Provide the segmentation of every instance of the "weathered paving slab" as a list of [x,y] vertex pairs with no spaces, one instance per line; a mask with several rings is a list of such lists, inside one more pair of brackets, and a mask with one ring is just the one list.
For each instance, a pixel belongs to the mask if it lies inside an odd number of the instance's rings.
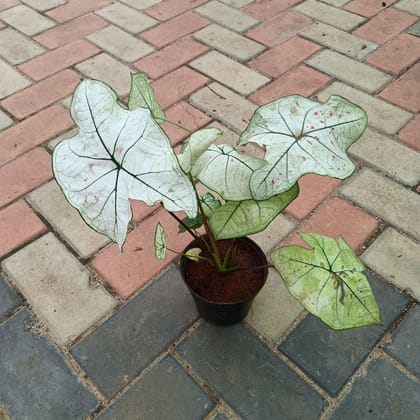
[[128,303],[71,350],[71,352],[81,366],[107,397],[111,398],[136,376],[155,358],[163,351],[198,317],[191,297],[181,278],[178,269],[172,268]]
[[415,298],[420,301],[420,283],[419,279],[420,267],[420,245],[390,227],[384,231],[362,255],[362,259],[368,266],[387,280],[402,289],[406,289]]
[[1,374],[0,387],[0,406],[3,405],[11,419],[73,420],[78,419],[85,419],[98,405],[96,398],[86,389],[72,371],[56,348],[43,336],[35,335],[31,328],[34,321],[27,310],[22,310],[0,325],[0,370]]
[[420,324],[420,306],[416,305],[405,317],[392,336],[391,336],[389,344],[386,345],[385,350],[404,364],[409,369],[420,377],[420,334],[412,333],[417,331]]
[[366,357],[391,324],[399,315],[408,303],[405,297],[369,273],[367,273],[369,281],[382,315],[382,326],[369,326],[348,330],[333,330],[317,318],[311,315],[307,316],[286,339],[278,348],[283,352],[331,395],[336,396],[354,371]]
[[112,309],[118,302],[101,286],[93,287],[89,285],[89,273],[52,233],[48,233],[11,256],[3,262],[3,266],[13,283],[17,286],[46,323],[51,332],[60,344],[65,344],[74,339]]
[[0,274],[0,319],[7,315],[21,304],[21,300],[12,290],[7,284]]
[[374,214],[395,227],[420,240],[420,220],[419,216],[420,200],[420,195],[407,189],[395,182],[383,176],[368,168],[364,168],[340,189],[343,195],[368,211]]
[[177,347],[178,354],[188,362],[199,376],[218,393],[227,404],[244,419],[266,419],[283,418],[300,420],[305,419],[317,419],[324,405],[324,399],[319,395],[291,370],[270,350],[243,326],[239,325],[231,327],[218,327],[205,322]]
[[332,420],[348,420],[373,418],[391,419],[417,420],[420,409],[420,385],[412,380],[385,359],[378,359],[371,363],[358,381],[354,384],[352,389],[330,418]]
[[214,408],[215,404],[209,397],[174,359],[171,355],[167,355],[162,361],[143,377],[97,418],[101,420],[124,419],[180,419],[197,420],[202,419]]

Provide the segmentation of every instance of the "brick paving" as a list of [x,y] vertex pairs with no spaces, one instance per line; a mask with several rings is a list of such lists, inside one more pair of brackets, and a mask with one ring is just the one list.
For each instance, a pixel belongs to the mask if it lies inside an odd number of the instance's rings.
[[[118,0],[0,0],[0,418],[25,419],[299,419],[351,419],[358,418],[417,419],[420,408],[420,342],[418,336],[420,309],[420,8],[420,0]],[[63,197],[51,174],[51,151],[58,140],[70,136],[74,125],[68,113],[69,97],[81,78],[91,77],[107,81],[123,99],[129,92],[131,71],[145,71],[150,75],[158,98],[170,118],[192,130],[209,125],[223,129],[226,143],[243,130],[258,105],[281,96],[298,93],[324,102],[332,93],[342,95],[366,108],[370,128],[349,151],[358,169],[345,182],[308,174],[300,180],[301,195],[265,232],[252,236],[267,253],[278,243],[297,243],[299,231],[343,235],[362,257],[382,313],[383,325],[338,332],[329,329],[290,297],[276,272],[272,272],[244,323],[225,329],[201,321],[183,284],[174,257],[163,262],[153,259],[152,235],[158,219],[166,224],[170,246],[181,248],[189,241],[188,234],[176,235],[177,226],[164,211],[134,203],[132,228],[123,254],[107,239],[89,229]],[[174,126],[163,125],[176,146],[187,134]]]

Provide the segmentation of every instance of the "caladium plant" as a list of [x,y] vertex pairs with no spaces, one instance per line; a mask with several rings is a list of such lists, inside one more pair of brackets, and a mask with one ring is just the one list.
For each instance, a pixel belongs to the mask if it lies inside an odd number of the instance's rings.
[[[132,74],[132,83],[127,107],[120,103],[114,91],[102,81],[85,79],[76,87],[71,106],[71,116],[80,129],[76,135],[59,143],[53,152],[53,173],[66,198],[92,228],[117,242],[122,251],[132,214],[129,199],[140,200],[148,205],[160,204],[179,221],[181,231],[189,231],[195,238],[200,237],[211,256],[210,261],[219,272],[236,270],[218,253],[217,240],[237,238],[263,231],[299,194],[297,180],[306,173],[314,173],[344,179],[354,171],[354,165],[345,152],[349,146],[363,134],[367,124],[367,116],[362,108],[339,96],[331,96],[324,105],[296,95],[278,99],[258,108],[241,136],[237,147],[214,143],[223,132],[215,128],[204,128],[190,134],[180,153],[176,155],[166,134],[159,124],[167,120],[144,73]],[[313,252],[294,246],[276,250],[272,254],[273,262],[292,294],[310,311],[334,328],[346,328],[380,322],[379,311],[363,272],[363,265],[342,238],[337,245],[334,240],[316,235],[305,235],[304,239],[313,247]],[[165,258],[167,249],[163,226],[159,222],[155,235],[155,253],[157,258]],[[263,158],[241,152],[240,147],[250,142],[258,144],[265,152]],[[200,248],[193,248],[185,255],[193,261],[202,260]],[[200,196],[196,187],[198,181],[212,191]],[[202,225],[206,233],[206,241],[197,231]],[[185,218],[181,219],[177,212],[184,212]]]

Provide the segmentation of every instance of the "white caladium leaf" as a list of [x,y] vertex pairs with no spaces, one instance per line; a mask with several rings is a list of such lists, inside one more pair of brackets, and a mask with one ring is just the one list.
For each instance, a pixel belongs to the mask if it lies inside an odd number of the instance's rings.
[[160,222],[159,222],[156,227],[154,238],[154,245],[155,255],[157,259],[164,260],[166,257],[166,241],[165,236],[164,229]]
[[262,231],[298,196],[299,190],[298,184],[295,184],[292,188],[269,199],[260,201],[253,200],[233,201],[229,201],[215,210],[209,219],[209,225],[216,239],[225,239],[242,237]]
[[131,73],[131,86],[128,103],[128,109],[133,110],[139,108],[146,108],[150,110],[154,118],[158,120],[165,120],[165,116],[164,112],[156,100],[154,91],[150,85],[149,77],[144,73]]
[[253,198],[249,185],[251,177],[254,171],[263,167],[267,162],[264,160],[237,152],[234,148],[229,145],[223,144],[218,145],[211,145],[206,152],[201,155],[194,164],[191,173],[198,178],[200,182],[219,194],[223,199],[235,201]]
[[271,255],[275,267],[283,279],[290,293],[303,304],[307,310],[319,318],[332,328],[337,329],[344,329],[373,324],[381,324],[381,315],[367,279],[363,273],[364,265],[341,236],[338,243],[333,239],[325,236],[314,234],[302,234],[302,239],[314,248],[310,250],[297,246],[288,246],[274,250]]
[[216,128],[204,128],[193,133],[185,144],[181,152],[178,156],[178,160],[182,169],[187,173],[191,171],[192,167],[198,158],[208,149],[211,144],[213,144],[222,133],[222,131]]
[[126,237],[128,225],[132,215],[129,198],[140,200],[151,206],[160,202],[170,211],[185,211],[189,217],[194,217],[198,211],[194,190],[189,179],[180,168],[176,157],[165,134],[153,119],[149,110],[142,108],[130,111],[118,105],[115,93],[104,83],[94,80],[86,80],[78,85],[72,101],[71,114],[80,131],[72,138],[60,142],[54,150],[53,159],[53,169],[55,177],[70,204],[77,209],[85,221],[95,230],[108,236],[122,247]]
[[346,153],[347,148],[362,135],[367,125],[367,116],[365,111],[358,106],[339,96],[331,96],[325,104],[319,104],[297,95],[287,97],[276,100],[257,109],[248,126],[241,136],[241,145],[252,142],[266,147],[265,159],[269,164],[253,172],[250,184],[250,188],[254,199],[266,199],[288,189],[303,175],[307,173],[315,173],[343,179],[349,176],[354,170],[354,166]]

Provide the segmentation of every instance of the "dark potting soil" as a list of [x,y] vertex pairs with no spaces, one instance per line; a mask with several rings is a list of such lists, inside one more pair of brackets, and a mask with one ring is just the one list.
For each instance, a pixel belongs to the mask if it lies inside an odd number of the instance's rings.
[[[228,303],[238,302],[248,298],[256,294],[262,287],[265,281],[266,273],[266,268],[233,271],[226,273],[220,273],[209,263],[205,261],[196,262],[185,258],[185,280],[191,289],[204,298],[210,301]],[[240,238],[235,240],[235,249],[232,267],[238,267],[242,268],[249,267],[263,266],[267,264],[267,260],[256,250],[255,245]],[[232,240],[221,240],[217,242],[222,259],[225,255]],[[202,252],[200,256],[209,257],[209,252],[205,247],[201,246]],[[198,246],[195,243],[193,247]]]

